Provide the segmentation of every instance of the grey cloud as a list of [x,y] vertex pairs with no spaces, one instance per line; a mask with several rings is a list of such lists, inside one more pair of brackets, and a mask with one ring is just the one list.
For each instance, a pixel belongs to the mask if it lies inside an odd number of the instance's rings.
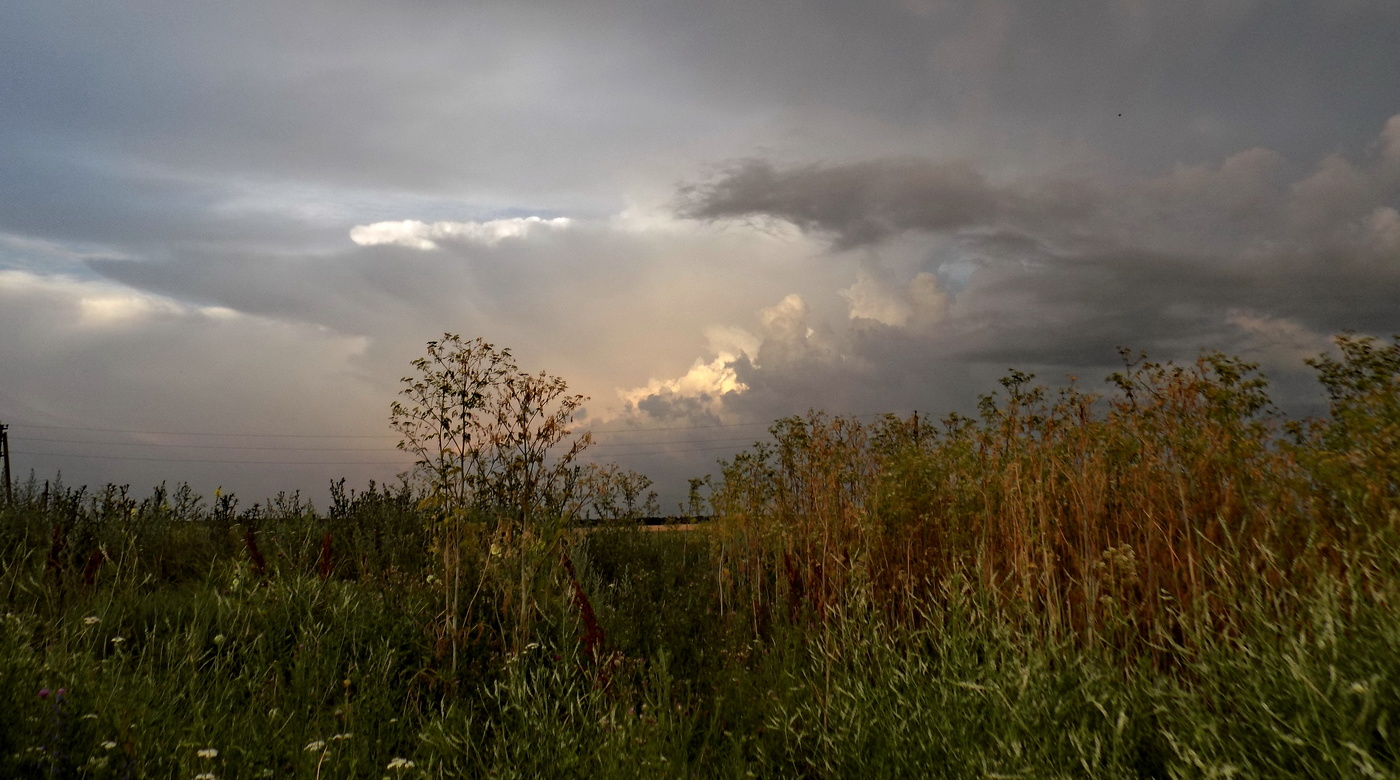
[[[1400,121],[1395,115],[1400,7],[1384,0],[1174,3],[897,0],[711,4],[642,0],[382,4],[355,0],[172,5],[141,0],[102,6],[71,0],[0,3],[0,266],[51,276],[99,274],[133,295],[157,291],[178,309],[74,347],[60,322],[20,299],[6,301],[6,344],[26,356],[25,375],[0,377],[0,414],[74,415],[85,406],[144,425],[131,408],[168,407],[189,427],[228,404],[209,390],[218,384],[249,407],[301,411],[316,373],[383,395],[426,340],[447,329],[486,336],[598,398],[686,372],[715,324],[750,328],[761,343],[731,363],[750,388],[698,406],[684,394],[643,400],[647,419],[753,421],[821,405],[835,412],[914,407],[938,412],[968,401],[1010,364],[1076,371],[1113,360],[1113,341],[1178,358],[1203,345],[1248,348],[1283,360],[1337,327],[1392,331],[1400,234]],[[592,227],[491,248],[446,241],[435,251],[351,245],[350,228],[379,221],[458,222],[532,216],[568,216]],[[690,190],[685,207],[716,224],[648,231],[599,227],[627,204],[659,201],[708,161],[749,159]],[[821,240],[726,229],[731,218],[791,221]],[[806,303],[801,328],[793,317],[765,331],[760,312],[792,292]],[[64,381],[86,364],[92,390],[46,395],[34,378]],[[244,313],[227,322],[201,319],[206,304]],[[354,339],[360,351],[323,360],[337,339]],[[258,414],[239,412],[229,424],[261,429]],[[380,426],[384,398],[363,404]],[[246,387],[220,373],[222,353]]]
[[1387,114],[1398,74],[1391,44],[1400,25],[1392,3],[1226,3],[1151,5],[1096,0],[1056,4],[986,2],[938,3],[915,15],[893,2],[729,5],[721,11],[678,2],[398,4],[323,1],[166,7],[153,4],[11,3],[0,14],[0,71],[19,75],[0,86],[7,109],[0,122],[7,144],[186,171],[466,195],[569,209],[598,202],[634,175],[680,176],[695,160],[780,145],[789,154],[926,153],[932,148],[1018,157],[1054,151],[1063,158],[1115,153],[1155,167],[1261,143],[1292,154],[1317,155],[1319,144],[1360,143]]
[[[18,478],[33,469],[41,480],[62,472],[70,484],[116,481],[143,491],[163,481],[186,480],[207,497],[219,485],[237,492],[249,503],[287,489],[320,496],[331,478],[391,480],[404,467],[389,435],[372,440],[251,440],[235,437],[172,437],[148,433],[133,435],[67,428],[147,431],[280,432],[288,434],[385,435],[385,396],[393,392],[393,376],[366,375],[359,365],[367,340],[307,325],[191,306],[109,282],[0,270],[0,328],[8,335],[0,344],[0,358],[8,368],[0,395],[0,410],[11,429]],[[264,451],[249,446],[378,447],[376,451]],[[332,461],[326,466],[246,463],[246,461]],[[197,444],[199,448],[131,446]],[[235,465],[201,461],[245,461]]]
[[700,219],[767,217],[785,220],[803,229],[832,236],[838,248],[847,249],[880,241],[906,231],[949,232],[997,224],[1006,219],[1029,220],[1080,218],[1095,211],[1097,195],[1089,185],[1065,181],[1039,182],[1017,189],[992,185],[971,163],[913,159],[885,160],[829,166],[813,165],[781,169],[764,160],[751,159],[733,167],[711,182],[684,187],[677,211],[684,216]]
[[[1053,381],[1068,373],[1091,376],[1114,365],[1116,345],[1145,349],[1156,358],[1188,360],[1202,347],[1240,351],[1282,378],[1285,405],[1305,409],[1317,390],[1305,381],[1301,356],[1324,349],[1329,335],[1346,329],[1385,334],[1400,329],[1394,291],[1400,290],[1400,214],[1393,206],[1396,190],[1388,178],[1392,120],[1365,152],[1329,155],[1310,168],[1261,147],[1226,156],[1219,164],[1178,166],[1160,176],[1097,175],[1078,192],[1095,193],[1057,211],[1038,207],[1032,186],[1014,180],[995,187],[969,167],[947,177],[948,165],[906,158],[836,166],[780,167],[752,160],[685,194],[682,213],[699,218],[782,219],[831,242],[834,257],[861,260],[857,284],[842,293],[853,307],[849,323],[815,320],[794,309],[777,328],[767,321],[763,346],[754,358],[731,363],[749,390],[724,400],[725,412],[809,405],[849,410],[860,399],[883,399],[902,408],[936,397],[951,402],[969,397],[973,377],[989,378],[1011,366],[1036,368]],[[974,269],[939,318],[915,328],[894,306],[901,279],[919,279],[917,266],[898,277],[866,253],[923,240],[932,247],[923,272],[963,262]]]

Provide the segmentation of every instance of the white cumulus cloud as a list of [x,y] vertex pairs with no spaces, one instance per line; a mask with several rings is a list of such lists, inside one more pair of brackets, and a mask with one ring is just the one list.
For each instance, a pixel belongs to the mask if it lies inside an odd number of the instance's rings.
[[439,242],[450,241],[474,243],[493,246],[506,239],[525,238],[534,230],[558,230],[567,228],[572,222],[567,218],[545,218],[532,216],[491,220],[482,222],[474,221],[461,222],[443,221],[428,223],[416,220],[387,221],[355,226],[350,231],[350,239],[360,246],[383,245],[397,245],[426,251],[439,248]]

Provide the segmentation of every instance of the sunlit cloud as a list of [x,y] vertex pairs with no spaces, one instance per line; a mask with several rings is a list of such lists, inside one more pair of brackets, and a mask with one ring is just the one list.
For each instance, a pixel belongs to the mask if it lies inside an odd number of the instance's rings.
[[[198,7],[154,27],[111,7],[72,13],[63,1],[0,12],[4,60],[69,63],[14,82],[0,136],[0,351],[0,420],[176,429],[382,431],[395,383],[428,341],[450,330],[512,348],[523,366],[560,375],[589,400],[589,423],[663,427],[758,422],[802,411],[965,410],[1011,365],[1055,379],[1113,369],[1118,345],[1147,350],[1155,359],[1191,359],[1202,346],[1239,351],[1281,370],[1345,327],[1379,335],[1399,330],[1394,290],[1400,288],[1400,61],[1391,56],[1400,21],[1393,3],[1283,3],[1261,17],[1258,3],[1226,3],[1227,10],[1108,1],[1072,4],[879,0],[873,5],[736,3],[711,13],[683,3],[644,4],[619,15],[590,2],[401,8],[255,2]],[[142,473],[96,457],[62,466],[80,481],[182,479],[185,465],[157,464]],[[317,483],[261,474],[249,490],[316,488]],[[678,485],[712,465],[698,456],[673,465]]]
[[415,220],[388,221],[356,226],[350,230],[350,239],[360,246],[395,245],[422,250],[433,250],[448,242],[460,242],[494,246],[505,240],[526,238],[535,230],[557,231],[568,228],[573,222],[567,217],[547,218],[531,217],[499,219],[480,222],[457,222],[443,221],[428,223]]

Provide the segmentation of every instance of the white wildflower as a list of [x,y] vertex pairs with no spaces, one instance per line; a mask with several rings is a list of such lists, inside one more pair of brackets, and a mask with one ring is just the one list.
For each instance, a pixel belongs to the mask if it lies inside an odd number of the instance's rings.
[[96,616],[88,616],[83,619],[83,623],[89,626],[94,625],[100,622],[100,618]]
[[351,733],[340,733],[332,736],[331,739],[333,741],[342,741],[349,738],[354,735]]
[[111,639],[112,644],[119,645],[126,641],[124,637],[116,636]]
[[217,757],[219,752],[216,748],[209,748],[198,749],[197,753],[198,757],[206,759],[211,759]]
[[386,769],[395,770],[411,769],[415,767],[415,763],[411,760],[399,757],[396,757],[391,760]]
[[326,746],[325,740],[315,740],[305,746],[304,750],[307,752],[314,752],[323,750]]
[[117,746],[117,742],[109,740],[101,743],[101,745],[104,749],[109,750],[115,749]]

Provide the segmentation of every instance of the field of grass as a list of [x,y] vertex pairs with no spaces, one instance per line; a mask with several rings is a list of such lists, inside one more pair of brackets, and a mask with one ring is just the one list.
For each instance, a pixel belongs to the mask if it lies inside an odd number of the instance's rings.
[[30,479],[0,513],[0,777],[184,778],[343,777],[1400,777],[1400,344],[1344,336],[1339,357],[1315,363],[1331,408],[1326,418],[1290,423],[1276,417],[1254,367],[1215,353],[1181,368],[1132,359],[1099,396],[1072,387],[1051,391],[1014,372],[972,418],[890,418],[871,424],[816,414],[775,422],[771,438],[727,462],[697,493],[714,520],[689,533],[649,533],[621,524],[583,530],[537,518],[535,531],[497,545],[487,515],[443,516],[410,485],[336,492],[331,507],[316,512],[294,495],[247,507],[225,494],[203,499],[184,488],[136,496],[121,486],[91,491]]

